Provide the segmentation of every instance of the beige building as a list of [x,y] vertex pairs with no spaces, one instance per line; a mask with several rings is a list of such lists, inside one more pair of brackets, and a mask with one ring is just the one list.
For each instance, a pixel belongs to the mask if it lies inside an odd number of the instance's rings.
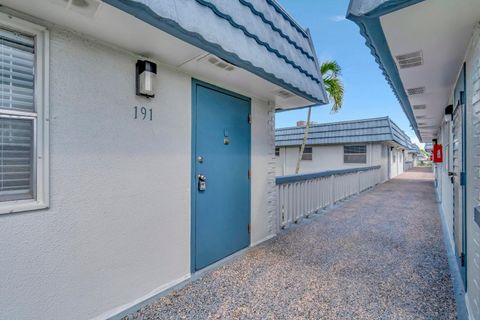
[[[310,173],[331,170],[345,169],[362,167],[381,166],[381,180],[385,181],[402,173],[409,161],[413,167],[416,156],[415,148],[406,134],[389,118],[379,118],[320,124],[313,124],[310,128],[306,147],[302,159],[299,173]],[[276,175],[281,176],[294,174],[301,144],[303,140],[304,126],[301,122],[299,127],[277,128],[275,137],[276,145]]]

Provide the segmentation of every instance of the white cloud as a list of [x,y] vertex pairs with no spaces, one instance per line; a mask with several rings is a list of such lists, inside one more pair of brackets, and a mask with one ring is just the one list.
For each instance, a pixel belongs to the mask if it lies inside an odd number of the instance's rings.
[[341,22],[346,20],[345,16],[341,15],[338,15],[331,17],[330,20],[336,22]]

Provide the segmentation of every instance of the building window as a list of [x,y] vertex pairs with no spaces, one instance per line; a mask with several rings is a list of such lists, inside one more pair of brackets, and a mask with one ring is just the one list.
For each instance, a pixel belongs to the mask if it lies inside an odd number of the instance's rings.
[[344,146],[344,163],[365,164],[367,163],[367,156],[366,152],[367,148],[366,145],[351,145],[349,146]]
[[48,180],[46,176],[48,171],[47,128],[45,120],[48,88],[47,73],[47,58],[45,54],[47,46],[47,31],[43,28],[15,18],[8,18],[5,14],[0,14],[0,213],[7,213],[44,208],[48,206]]
[[396,150],[392,150],[392,162],[395,163],[396,163]]
[[311,147],[305,147],[304,150],[302,157],[302,160],[309,160],[309,161],[313,160],[313,148]]
[[275,156],[280,156],[280,148],[279,147],[275,147]]

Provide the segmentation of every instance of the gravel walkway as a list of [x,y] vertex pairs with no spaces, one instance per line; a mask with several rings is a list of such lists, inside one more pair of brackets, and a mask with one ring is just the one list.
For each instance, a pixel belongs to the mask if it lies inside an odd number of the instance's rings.
[[325,214],[303,221],[297,226],[219,267],[204,274],[197,280],[143,308],[124,319],[436,319],[455,319],[455,303],[447,258],[442,237],[441,224],[436,205],[431,173],[423,169],[416,169],[345,202]]

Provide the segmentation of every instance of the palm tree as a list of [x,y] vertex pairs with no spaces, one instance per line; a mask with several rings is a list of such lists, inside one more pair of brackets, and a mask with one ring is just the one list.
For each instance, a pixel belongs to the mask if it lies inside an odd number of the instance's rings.
[[[333,104],[331,109],[331,113],[335,113],[339,111],[343,105],[344,89],[343,83],[340,77],[341,73],[341,67],[336,61],[332,60],[333,61],[326,61],[320,65],[320,70],[325,87],[325,89],[329,97]],[[304,131],[304,135],[302,144],[300,148],[299,154],[296,167],[295,174],[299,174],[301,160],[303,155],[306,143],[308,138],[308,134],[310,125],[311,111],[311,107],[309,107],[307,116],[307,120],[306,125]]]

